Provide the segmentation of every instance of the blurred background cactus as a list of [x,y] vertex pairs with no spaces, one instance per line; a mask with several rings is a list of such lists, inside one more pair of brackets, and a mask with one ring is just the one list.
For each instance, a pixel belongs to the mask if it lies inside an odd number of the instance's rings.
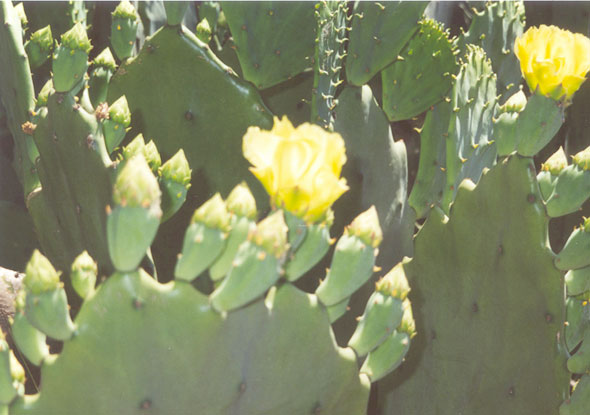
[[589,10],[587,3],[459,2],[82,2],[0,2],[0,283],[4,339],[0,343],[0,414],[198,413],[203,414],[534,414],[587,415],[590,402],[590,210],[589,84],[583,82],[590,67]]

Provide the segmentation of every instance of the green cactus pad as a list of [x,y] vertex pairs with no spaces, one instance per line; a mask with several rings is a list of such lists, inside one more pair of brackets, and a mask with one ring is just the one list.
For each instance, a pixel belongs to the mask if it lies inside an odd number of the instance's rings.
[[547,145],[559,130],[564,121],[564,106],[560,103],[539,94],[534,94],[529,98],[526,106],[523,111],[519,114],[515,132],[516,136],[517,150],[519,154],[531,157],[535,155]]
[[325,279],[321,283],[316,291],[318,298],[327,306],[331,306],[341,302],[349,297],[361,287],[371,276],[374,272],[375,258],[377,251],[369,245],[367,245],[357,236],[344,234],[337,242],[332,262]]
[[302,276],[322,259],[328,251],[330,246],[330,237],[329,226],[324,223],[306,225],[305,237],[298,248],[292,253],[285,266],[286,279],[289,281],[295,281]]
[[188,2],[182,1],[167,1],[163,3],[166,12],[167,24],[172,26],[181,24],[185,15],[188,4]]
[[408,43],[395,61],[381,72],[383,89],[383,107],[390,121],[397,121],[411,118],[423,112],[431,106],[444,99],[452,86],[452,76],[458,72],[458,67],[455,56],[455,48],[449,38],[449,34],[444,29],[443,25],[432,20],[427,19],[420,22],[418,32]]
[[45,360],[49,354],[49,349],[46,343],[46,335],[34,327],[30,323],[22,312],[17,312],[11,325],[11,332],[13,340],[18,348],[31,363],[38,366]]
[[[94,296],[85,302],[76,319],[77,335],[65,343],[61,354],[42,366],[40,396],[21,398],[10,408],[12,414],[74,414],[91,413],[95,415],[128,414],[154,411],[164,414],[183,413],[222,414],[229,410],[244,415],[277,414],[312,414],[316,413],[354,415],[365,412],[369,393],[368,379],[358,373],[356,358],[352,350],[338,348],[333,338],[326,313],[315,297],[286,284],[266,298],[223,316],[210,309],[207,298],[186,283],[178,282],[161,285],[142,272],[114,275],[101,285]],[[275,376],[280,367],[280,379]]]
[[576,229],[571,233],[562,250],[560,251],[555,260],[555,266],[561,270],[566,270],[582,268],[590,265],[590,257],[588,253],[590,250],[590,233],[585,231],[583,226]]
[[577,211],[588,198],[590,194],[590,171],[584,170],[580,168],[575,164],[571,164],[562,170],[552,183],[552,188],[544,191],[544,197],[546,193],[550,195],[546,198],[547,212],[550,217],[559,217]]
[[31,67],[34,70],[40,67],[47,61],[50,56],[53,45],[53,39],[50,26],[49,25],[37,31],[32,34],[29,40],[25,45],[25,49],[27,53]]
[[446,157],[446,184],[443,191],[441,206],[447,214],[449,207],[454,198],[460,183],[467,178],[477,183],[484,168],[491,167],[496,161],[496,150],[492,135],[492,118],[496,101],[496,77],[492,70],[490,62],[481,48],[467,45],[467,53],[455,81],[451,94],[452,111],[447,140]]
[[513,52],[514,45],[516,38],[522,35],[525,24],[525,7],[523,1],[498,1],[486,3],[482,12],[472,7],[473,15],[468,32],[461,35],[458,42],[463,50],[468,43],[482,47],[490,58],[494,72],[498,75],[497,82],[497,90],[502,96],[501,102],[505,101],[512,93],[516,92],[521,81],[521,72],[519,62]]
[[255,89],[249,84],[232,75],[230,68],[224,65],[214,56],[208,47],[187,30],[169,27],[164,27],[147,41],[138,56],[123,64],[113,77],[109,86],[109,103],[124,94],[127,98],[134,122],[128,136],[133,137],[140,132],[154,141],[163,160],[169,159],[182,147],[192,170],[192,185],[183,208],[161,228],[152,252],[161,272],[172,275],[176,255],[180,250],[180,242],[176,236],[183,233],[190,216],[197,207],[217,191],[227,195],[240,179],[245,179],[262,209],[268,206],[268,198],[262,186],[248,170],[249,164],[242,155],[242,138],[249,126],[257,125],[265,129],[272,128],[272,118]]
[[[347,180],[351,189],[334,204],[335,218],[336,222],[333,229],[337,232],[353,220],[355,216],[374,205],[379,215],[379,222],[384,232],[378,265],[389,268],[411,252],[411,241],[413,230],[413,220],[409,214],[411,210],[406,200],[407,194],[407,162],[406,149],[403,140],[395,141],[385,114],[378,105],[369,86],[345,88],[338,97],[339,104],[336,109],[335,131],[341,134],[345,141],[348,159],[343,169],[343,175]],[[363,300],[363,305],[372,290],[372,286]]]
[[587,267],[568,271],[565,276],[565,280],[567,288],[568,295],[573,296],[578,295],[590,290],[590,267]]
[[379,393],[381,413],[455,415],[459,413],[484,415],[511,414],[527,415],[556,414],[559,406],[568,395],[569,375],[566,370],[563,339],[564,315],[564,289],[562,276],[552,265],[552,254],[547,243],[547,219],[534,176],[532,160],[514,156],[497,165],[484,175],[477,186],[463,184],[460,188],[449,218],[434,209],[416,238],[414,258],[404,268],[412,290],[410,294],[417,332],[405,362],[397,373],[397,377],[386,381]]
[[428,111],[420,132],[420,151],[418,169],[411,192],[407,201],[416,213],[417,218],[425,218],[432,206],[440,205],[440,201],[446,181],[446,157],[447,139],[452,107],[451,103],[443,100]]
[[7,124],[13,137],[15,161],[13,167],[23,187],[24,193],[26,195],[40,185],[35,166],[35,159],[28,156],[36,152],[35,145],[32,139],[24,133],[21,127],[29,118],[29,111],[34,110],[34,89],[27,55],[22,42],[23,34],[20,19],[11,2],[0,2],[0,63],[3,69],[0,78],[0,94],[6,112]]
[[361,368],[361,373],[366,373],[373,383],[378,381],[397,368],[402,362],[410,347],[410,337],[407,333],[394,331],[377,348],[368,355]]
[[288,79],[300,73],[307,68],[311,67],[315,48],[315,33],[316,25],[314,17],[314,2],[291,2],[267,1],[254,3],[238,2],[222,2],[222,8],[233,37],[244,78],[261,89],[270,87]]
[[348,82],[358,86],[365,84],[375,75],[393,61],[398,55],[402,49],[419,28],[418,22],[428,2],[420,1],[405,2],[401,1],[379,3],[375,2],[358,2],[353,12],[352,29],[350,33],[350,40],[346,62],[346,75]]
[[576,384],[574,391],[571,398],[566,400],[559,408],[559,415],[585,415],[587,412],[590,405],[590,375],[584,375]]
[[579,345],[583,338],[585,333],[590,326],[590,306],[587,300],[573,297],[568,297],[566,301],[566,309],[567,323],[565,327],[565,339],[568,350],[572,351]]
[[110,39],[113,50],[118,58],[121,60],[125,60],[131,56],[136,39],[136,35],[139,22],[139,17],[133,5],[128,0],[122,0],[112,14],[111,31],[111,35]]

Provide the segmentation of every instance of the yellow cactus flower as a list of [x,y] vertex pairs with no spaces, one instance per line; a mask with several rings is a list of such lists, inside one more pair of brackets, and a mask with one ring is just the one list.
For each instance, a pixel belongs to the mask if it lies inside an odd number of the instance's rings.
[[285,209],[308,222],[320,221],[330,207],[348,188],[345,178],[340,178],[342,167],[346,160],[344,141],[339,134],[327,132],[318,126],[305,123],[295,128],[285,116],[281,121],[275,116],[272,131],[263,131],[256,127],[250,127],[243,138],[243,152],[246,159],[253,165],[250,169],[263,185],[270,196],[273,206]]
[[561,29],[555,26],[542,25],[538,28],[534,27],[527,30],[523,35],[516,39],[514,49],[516,55],[520,61],[521,71],[532,92],[538,90],[540,94],[559,100],[565,97],[568,102],[584,81],[586,73],[590,70],[590,40],[584,35]]

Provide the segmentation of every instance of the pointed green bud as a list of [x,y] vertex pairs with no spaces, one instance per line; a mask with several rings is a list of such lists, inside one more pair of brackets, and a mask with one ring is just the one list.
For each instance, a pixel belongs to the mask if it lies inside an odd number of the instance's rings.
[[282,210],[276,210],[276,211],[257,224],[256,228],[252,235],[251,240],[257,245],[261,247],[268,253],[273,255],[278,258],[284,255],[289,247],[287,240],[288,227],[287,227]]
[[246,217],[249,219],[256,219],[257,214],[256,202],[249,188],[245,182],[242,182],[234,187],[234,188],[227,197],[226,204],[228,210],[238,216]]
[[398,332],[405,333],[412,339],[416,334],[415,319],[414,321],[413,314],[411,304],[409,299],[405,299],[403,303],[404,310],[402,320],[398,329],[397,330]]
[[153,172],[157,173],[161,165],[161,158],[155,143],[151,140],[144,146],[144,156],[149,165]]
[[25,49],[28,56],[31,69],[36,69],[45,63],[50,56],[53,45],[53,39],[50,26],[48,25],[32,34],[29,41],[26,42]]
[[131,56],[135,43],[139,19],[134,7],[127,0],[123,0],[117,7],[112,14],[111,35],[111,44],[115,53],[120,60],[125,60]]
[[47,106],[48,99],[51,92],[53,88],[53,83],[51,79],[49,79],[42,88],[38,95],[36,105],[38,107]]
[[590,233],[590,218],[584,218],[584,223],[583,221],[582,227],[586,233]]
[[88,54],[92,48],[91,42],[88,38],[86,30],[84,26],[81,22],[78,22],[68,31],[61,35],[61,45],[72,51],[71,54],[75,51],[79,50],[84,52],[84,53]]
[[114,58],[111,52],[109,47],[106,47],[99,55],[94,58],[93,62],[94,68],[98,67],[110,70],[113,72],[116,70],[116,63]]
[[590,146],[585,149],[577,153],[576,155],[572,156],[572,160],[575,165],[584,170],[590,170]]
[[219,193],[217,193],[196,210],[192,218],[192,223],[199,222],[204,224],[209,228],[221,230],[225,232],[229,231],[230,227],[230,221],[231,217],[222,198]]
[[48,259],[37,250],[35,250],[26,267],[26,273],[23,282],[28,291],[34,294],[39,294],[59,288],[61,285],[59,274],[52,265]]
[[94,290],[96,282],[98,269],[96,263],[88,253],[89,252],[85,251],[77,257],[72,264],[70,277],[71,277],[73,288],[80,297],[84,299],[88,297]]
[[112,13],[112,18],[119,18],[137,20],[139,17],[135,9],[131,3],[126,0],[122,0]]
[[191,177],[191,170],[183,150],[181,148],[176,154],[165,163],[162,166],[160,170],[160,175],[164,178],[184,185],[188,189]]
[[127,100],[125,96],[123,95],[112,104],[109,109],[109,118],[113,121],[123,125],[124,128],[128,127],[131,122],[131,113],[129,109]]
[[173,26],[180,25],[184,17],[188,4],[188,2],[184,1],[165,1],[164,6],[168,25]]
[[140,133],[126,146],[123,148],[122,153],[124,159],[128,160],[136,155],[140,154],[144,154],[145,143],[143,135]]
[[207,19],[205,18],[204,18],[197,24],[196,29],[196,34],[198,39],[207,44],[208,44],[211,39],[212,35],[212,31],[209,23]]
[[568,165],[566,156],[564,152],[563,147],[559,146],[561,147],[553,154],[542,164],[541,169],[543,171],[549,171],[552,175],[556,176]]
[[25,31],[28,25],[28,19],[25,12],[24,8],[24,4],[21,2],[14,6],[14,10],[16,14],[19,18],[23,32]]
[[508,113],[521,112],[526,107],[527,101],[526,96],[522,90],[520,90],[514,94],[499,108],[500,112],[504,113]]
[[[162,221],[165,221],[177,212],[185,201],[190,184],[191,176],[191,171],[183,150],[181,149],[159,169],[160,181],[162,192],[162,207],[164,214]],[[154,142],[150,142],[146,147],[147,152],[150,144],[152,144],[155,152],[156,151]]]
[[381,293],[401,300],[405,300],[410,290],[410,287],[406,277],[402,263],[400,262],[395,266],[382,278],[376,283],[376,290]]
[[115,184],[113,192],[113,199],[116,204],[122,206],[150,208],[149,209],[158,216],[161,216],[160,204],[161,192],[157,180],[148,165],[143,155],[137,155],[129,160],[118,175]]
[[106,147],[108,152],[112,152],[124,139],[126,132],[126,128],[130,125],[131,119],[131,115],[126,98],[124,94],[109,107],[109,119],[105,119],[102,124]]
[[368,246],[377,247],[381,242],[383,238],[382,231],[380,226],[377,212],[374,206],[370,208],[356,217],[346,230],[348,234],[356,235],[358,237]]

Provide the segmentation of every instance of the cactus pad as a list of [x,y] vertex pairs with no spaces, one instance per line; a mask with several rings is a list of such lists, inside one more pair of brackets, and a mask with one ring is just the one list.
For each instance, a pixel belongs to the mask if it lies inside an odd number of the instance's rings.
[[458,67],[455,56],[455,49],[442,25],[430,19],[420,21],[420,27],[417,34],[413,37],[402,51],[399,58],[382,71],[383,99],[383,107],[390,121],[397,121],[411,118],[421,113],[444,98],[452,86],[452,76],[458,71]]
[[291,2],[267,1],[250,3],[244,2],[223,2],[222,7],[233,37],[244,78],[254,84],[261,89],[273,86],[300,73],[305,69],[312,66],[312,57],[314,56],[316,24],[314,16],[314,2]]
[[406,2],[400,1],[382,2],[358,2],[354,10],[350,40],[346,62],[346,75],[349,83],[360,86],[366,83],[382,69],[395,60],[401,50],[418,29],[418,22],[428,2],[418,1]]
[[384,387],[398,386],[387,394],[380,389],[382,413],[437,415],[464,414],[493,415],[502,413],[523,415],[556,414],[569,389],[569,376],[566,370],[563,339],[564,313],[565,309],[563,277],[552,265],[552,255],[547,242],[547,228],[548,222],[535,179],[532,161],[515,156],[498,165],[484,175],[476,187],[466,180],[460,187],[449,219],[438,210],[433,210],[423,228],[416,237],[414,259],[404,266],[412,290],[410,294],[418,333],[400,373]]
[[314,296],[303,293],[289,284],[272,291],[266,298],[224,316],[211,309],[206,298],[187,283],[179,282],[162,285],[142,272],[127,274],[115,274],[99,287],[98,291],[84,304],[76,319],[77,333],[73,339],[65,342],[62,353],[42,365],[42,384],[39,398],[27,397],[16,402],[10,410],[15,414],[116,414],[171,413],[236,414],[325,414],[354,415],[365,412],[368,398],[368,378],[358,374],[355,353],[350,349],[338,348],[331,335],[327,313]]

